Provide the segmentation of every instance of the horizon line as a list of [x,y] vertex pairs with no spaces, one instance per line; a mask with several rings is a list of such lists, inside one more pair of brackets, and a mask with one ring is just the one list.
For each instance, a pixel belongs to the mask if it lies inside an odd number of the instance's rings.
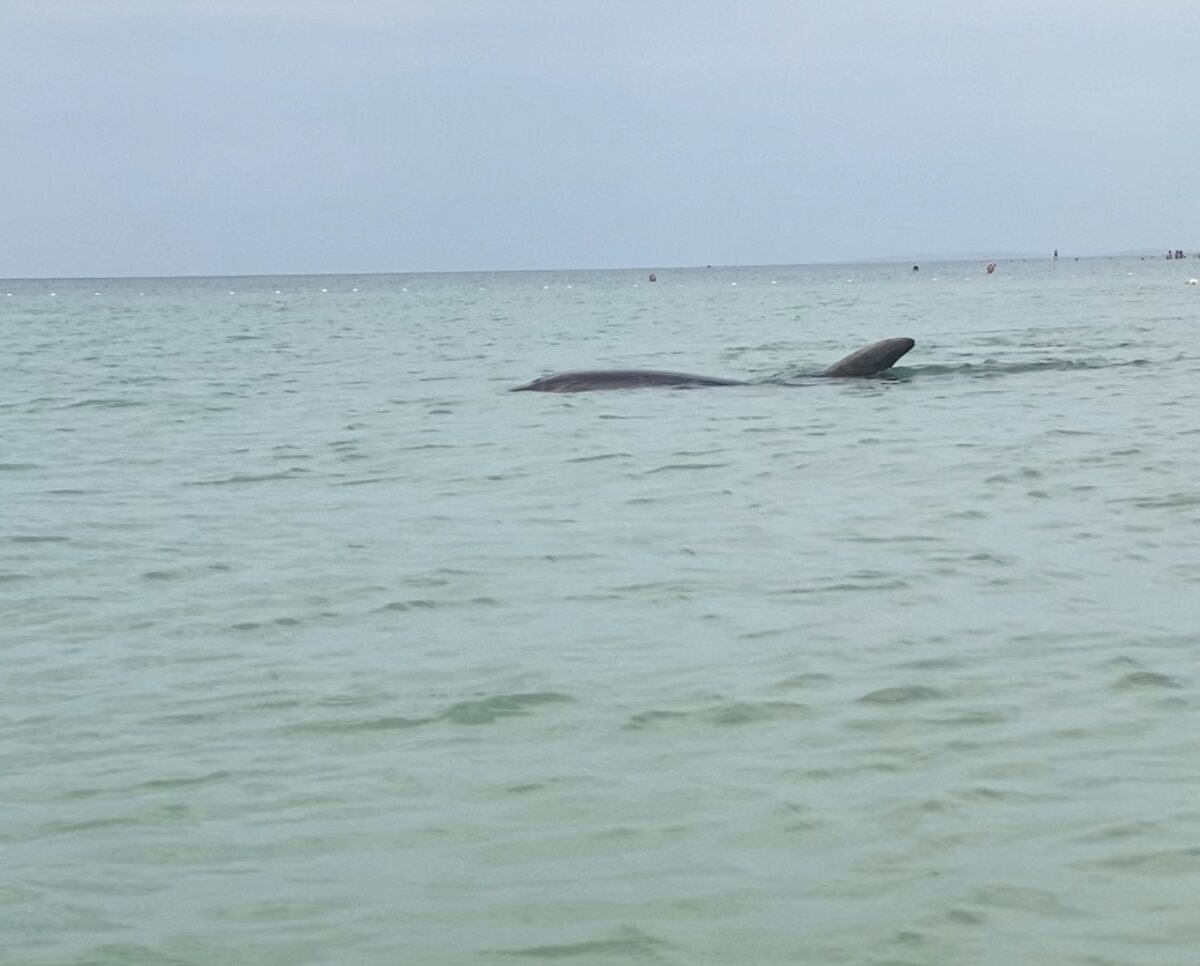
[[[838,259],[803,262],[777,262],[681,265],[649,264],[640,266],[598,267],[477,268],[420,270],[303,272],[299,271],[262,272],[137,274],[129,275],[37,275],[5,277],[0,282],[61,281],[177,280],[215,278],[261,278],[495,274],[517,274],[575,272],[699,271],[717,269],[775,268],[901,264],[925,262],[938,263],[1004,261],[1055,260],[1055,254],[1002,252],[994,254],[974,253],[951,253],[869,256],[850,260]],[[1162,249],[1137,249],[1098,254],[1057,254],[1059,260],[1115,258],[1167,258]],[[1194,256],[1200,248],[1192,248],[1191,252]]]

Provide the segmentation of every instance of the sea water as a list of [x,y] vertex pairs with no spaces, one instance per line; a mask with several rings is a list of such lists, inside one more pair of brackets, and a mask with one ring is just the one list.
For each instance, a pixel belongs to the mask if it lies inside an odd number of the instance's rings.
[[[596,964],[1192,964],[1200,951],[1200,292],[1195,261],[1067,260],[979,263],[660,270],[494,274],[0,282],[0,962],[18,964]],[[593,367],[650,367],[745,379],[749,386],[548,395],[507,391],[547,371]],[[805,379],[864,342],[911,335],[918,344],[886,379]]]

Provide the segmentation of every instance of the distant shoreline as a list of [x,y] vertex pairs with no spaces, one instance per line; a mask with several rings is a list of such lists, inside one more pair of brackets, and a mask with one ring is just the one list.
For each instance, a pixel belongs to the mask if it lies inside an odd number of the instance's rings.
[[[1053,253],[1002,253],[939,254],[865,257],[851,260],[697,265],[669,265],[661,263],[612,267],[578,267],[428,269],[304,272],[291,271],[265,272],[233,272],[224,274],[102,275],[52,275],[2,277],[0,283],[43,282],[163,281],[209,279],[293,278],[316,277],[363,277],[493,274],[527,274],[569,272],[627,272],[631,273],[685,271],[878,265],[911,265],[949,263],[1036,261],[1054,261]],[[1166,259],[1167,249],[1142,249],[1112,253],[1090,254],[1059,253],[1058,261],[1116,259]],[[1185,262],[1200,257],[1200,246],[1183,247]]]

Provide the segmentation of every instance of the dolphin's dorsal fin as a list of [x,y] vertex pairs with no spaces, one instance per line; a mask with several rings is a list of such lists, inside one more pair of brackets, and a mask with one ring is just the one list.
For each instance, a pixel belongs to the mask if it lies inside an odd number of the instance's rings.
[[882,340],[865,346],[856,350],[824,370],[823,375],[831,377],[860,377],[878,374],[890,368],[915,345],[915,340],[905,337]]

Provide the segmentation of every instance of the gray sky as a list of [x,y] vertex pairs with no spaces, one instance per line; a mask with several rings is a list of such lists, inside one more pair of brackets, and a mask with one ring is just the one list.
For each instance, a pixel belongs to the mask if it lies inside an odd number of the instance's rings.
[[872,0],[591,0],[0,0],[0,277],[343,272],[790,263],[929,253],[1050,252],[1086,254],[1200,245],[1200,3],[1195,0]]

